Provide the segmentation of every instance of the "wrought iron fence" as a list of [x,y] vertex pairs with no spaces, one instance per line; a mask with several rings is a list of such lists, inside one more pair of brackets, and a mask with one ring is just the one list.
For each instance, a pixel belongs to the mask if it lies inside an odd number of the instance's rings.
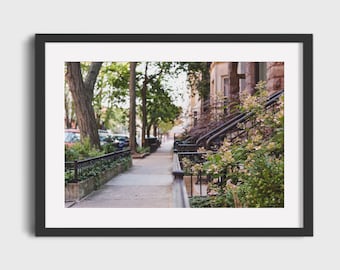
[[65,162],[65,180],[68,182],[78,182],[82,180],[87,177],[94,176],[99,172],[104,170],[108,168],[112,168],[125,158],[131,158],[131,154],[130,150],[122,150],[96,157],[82,160],[77,160],[70,162]]
[[173,197],[174,207],[179,208],[190,208],[190,205],[187,192],[185,185],[183,181],[184,174],[179,161],[178,157],[179,156],[175,153],[173,157],[173,173],[174,177],[173,184]]
[[[210,135],[204,143],[205,148],[214,150],[218,149],[221,143],[226,137],[229,141],[233,141],[237,138],[239,138],[243,136],[247,137],[247,130],[254,128],[257,124],[254,118],[252,117],[254,114],[252,111],[247,113],[243,113],[237,116],[233,119],[224,124],[222,129],[217,130]],[[270,96],[265,104],[265,110],[274,112],[277,111],[277,102],[282,95],[284,94],[284,90],[282,90],[277,92]],[[247,128],[243,129],[238,126],[242,124]]]
[[183,163],[183,159],[185,158],[189,159],[192,164],[201,164],[205,162],[205,153],[199,152],[179,152],[174,154],[174,168],[173,173],[176,180],[181,182],[185,191],[185,196],[188,198],[196,196],[200,196],[203,197],[208,195],[207,184],[212,180],[211,176],[202,172],[194,172],[189,168],[185,168],[185,165]]

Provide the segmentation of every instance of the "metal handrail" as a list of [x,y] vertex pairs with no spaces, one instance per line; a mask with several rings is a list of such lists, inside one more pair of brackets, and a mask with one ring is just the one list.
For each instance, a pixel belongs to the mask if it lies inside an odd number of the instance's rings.
[[130,150],[129,149],[127,150],[123,150],[117,151],[110,153],[102,155],[97,157],[89,158],[81,160],[77,160],[77,163],[80,164],[91,162],[99,160],[106,159],[117,156],[119,157],[128,154],[130,154]]
[[200,137],[196,142],[196,145],[199,145],[201,141],[205,139],[215,133],[222,129],[226,126],[230,124],[231,122],[235,121],[244,115],[244,113],[238,113],[238,114],[226,122],[215,128],[209,132]]
[[184,173],[180,165],[178,154],[174,154],[173,157],[173,170],[172,172],[174,176],[173,187],[173,197],[174,207],[179,208],[190,208],[190,205],[188,197],[187,192],[183,178],[184,178]]
[[[240,117],[235,117],[235,121],[229,121],[226,126],[224,124],[224,128],[220,130],[215,133],[206,141],[205,146],[205,147],[209,147],[213,140],[227,133],[228,131],[237,126],[237,124],[245,122],[248,119],[255,113],[251,112],[248,112],[250,113],[244,113],[239,116]],[[275,103],[278,99],[284,92],[284,90],[280,90],[269,97],[265,105],[266,108],[270,106]]]

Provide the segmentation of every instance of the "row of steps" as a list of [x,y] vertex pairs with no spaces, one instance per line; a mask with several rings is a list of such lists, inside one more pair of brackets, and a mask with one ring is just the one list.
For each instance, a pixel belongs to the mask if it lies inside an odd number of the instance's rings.
[[[252,112],[247,112],[245,113],[238,113],[230,119],[208,132],[200,136],[198,139],[194,140],[190,137],[183,141],[176,141],[174,144],[174,152],[196,152],[199,147],[203,147],[206,149],[214,150],[218,149],[221,144],[225,138],[228,138],[231,142],[237,138],[243,137],[247,135],[245,131],[239,127],[239,124],[243,124],[250,128],[255,124],[251,120]],[[284,89],[280,91],[276,92],[269,97],[265,105],[266,109],[272,108],[284,93]]]

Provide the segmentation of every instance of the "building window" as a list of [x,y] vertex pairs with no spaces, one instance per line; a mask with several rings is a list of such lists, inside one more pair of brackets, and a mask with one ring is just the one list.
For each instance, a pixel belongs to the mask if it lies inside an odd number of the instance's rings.
[[239,87],[240,91],[243,91],[246,87],[245,72],[246,74],[246,62],[239,62],[238,65],[238,69],[237,73],[239,74]]
[[194,111],[193,114],[193,121],[194,119],[193,125],[196,126],[197,124],[197,119],[198,121],[197,116],[197,111]]
[[266,62],[259,62],[259,81],[266,81],[267,79],[266,73],[267,71]]
[[222,79],[222,86],[224,97],[228,97],[229,95],[229,78],[227,76],[223,76]]
[[266,81],[267,79],[267,66],[266,62],[256,62],[255,65],[255,75],[256,83],[260,81]]

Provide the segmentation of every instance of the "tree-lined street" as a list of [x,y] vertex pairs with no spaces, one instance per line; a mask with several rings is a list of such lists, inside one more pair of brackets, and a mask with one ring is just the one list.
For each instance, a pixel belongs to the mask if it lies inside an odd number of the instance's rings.
[[[75,207],[199,207],[284,207],[284,62],[80,62],[67,62],[65,66],[65,105],[65,127],[74,122],[76,130],[68,130],[67,136],[72,137],[65,145],[65,202],[76,201]],[[183,130],[171,141],[164,142],[175,126]],[[195,199],[194,192],[187,194],[188,190],[194,191],[193,177],[200,186],[200,194]],[[170,153],[173,145],[174,151],[173,160]],[[201,192],[204,183],[205,194]],[[178,83],[184,78],[185,84]],[[174,170],[171,175],[172,161]]]

